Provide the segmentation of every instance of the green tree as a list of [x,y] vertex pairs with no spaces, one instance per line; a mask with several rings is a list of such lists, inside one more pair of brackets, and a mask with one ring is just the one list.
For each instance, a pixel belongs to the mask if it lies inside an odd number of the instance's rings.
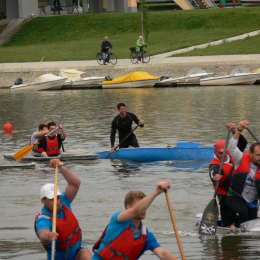
[[141,9],[142,17],[142,35],[143,35],[146,42],[148,41],[148,36],[150,31],[149,26],[148,9],[149,8],[146,3],[146,0],[141,0],[140,11]]
[[87,7],[87,0],[82,0],[83,13],[86,14],[88,12]]

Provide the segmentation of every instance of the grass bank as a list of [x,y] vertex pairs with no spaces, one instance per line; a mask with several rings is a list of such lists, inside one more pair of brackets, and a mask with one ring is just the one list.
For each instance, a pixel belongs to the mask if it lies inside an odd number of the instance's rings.
[[[141,35],[141,13],[104,13],[100,14],[74,15],[41,17],[35,18],[26,23],[11,39],[9,43],[0,48],[0,62],[18,62],[39,61],[44,54],[45,61],[70,60],[92,60],[96,58],[96,53],[100,51],[100,46],[104,36],[108,36],[113,46],[113,52],[120,58],[124,58],[128,59],[130,55],[129,47],[135,46],[139,35]],[[260,21],[260,7],[252,8],[223,9],[205,10],[177,11],[149,12],[150,26],[150,31],[147,51],[152,55],[166,52],[238,35],[259,29]],[[227,49],[225,54],[229,54]]]

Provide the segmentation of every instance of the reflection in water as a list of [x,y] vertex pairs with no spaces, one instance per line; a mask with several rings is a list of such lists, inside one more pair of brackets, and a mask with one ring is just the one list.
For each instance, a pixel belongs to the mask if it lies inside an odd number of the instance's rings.
[[[213,146],[216,140],[226,138],[226,130],[224,126],[227,122],[237,123],[241,120],[248,120],[252,131],[258,136],[260,123],[257,116],[260,112],[258,86],[231,86],[229,87],[200,87],[143,89],[51,91],[20,93],[12,93],[8,90],[0,90],[0,145],[0,164],[8,163],[3,159],[3,153],[14,153],[28,145],[31,134],[37,130],[39,124],[54,121],[58,124],[62,123],[67,133],[67,137],[64,143],[65,149],[82,149],[94,152],[110,150],[110,132],[111,122],[118,112],[116,108],[117,103],[122,102],[126,103],[128,111],[136,114],[146,123],[144,128],[138,128],[135,132],[141,147],[166,147],[169,142],[172,147],[179,142],[199,142],[201,146]],[[214,191],[208,175],[208,162],[200,161],[172,161],[145,163],[107,159],[87,162],[65,162],[66,166],[74,172],[81,180],[80,190],[72,207],[83,231],[83,241],[92,244],[98,239],[114,212],[124,209],[123,200],[127,191],[134,189],[150,194],[155,188],[157,181],[168,180],[173,187],[168,191],[184,250],[187,259],[259,259],[259,241],[257,237],[245,236],[238,236],[217,237],[202,241],[198,235],[195,225],[197,213],[202,213],[213,196]],[[48,182],[53,182],[54,171],[45,168],[45,164],[36,163],[36,170],[20,169],[8,169],[0,172],[1,217],[0,222],[0,259],[28,259],[46,259],[45,254],[37,239],[33,229],[34,218],[41,209],[39,191],[42,185]],[[162,243],[164,247],[180,258],[179,252],[172,226],[165,197],[159,196],[149,209],[145,223]],[[13,136],[4,135],[3,125],[8,121],[13,125]],[[61,175],[59,177],[59,188],[65,190],[66,183]],[[250,144],[254,141],[246,131],[244,134]],[[152,260],[154,256],[150,255],[148,259]]]

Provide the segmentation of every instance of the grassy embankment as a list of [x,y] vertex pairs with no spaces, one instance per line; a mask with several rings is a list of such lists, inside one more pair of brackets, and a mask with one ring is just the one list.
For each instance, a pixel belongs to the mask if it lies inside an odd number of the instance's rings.
[[[65,60],[91,60],[96,58],[96,53],[100,51],[100,46],[104,36],[108,36],[114,47],[112,51],[116,54],[118,58],[124,58],[128,59],[130,55],[129,47],[135,46],[137,38],[141,33],[141,13],[104,13],[102,14],[71,15],[35,18],[26,23],[11,39],[9,43],[0,48],[0,62],[17,62],[40,61],[42,56],[45,55],[45,61]],[[241,8],[231,9],[180,11],[149,12],[150,24],[150,32],[148,42],[148,52],[153,55],[230,37],[253,31],[259,29],[260,21],[260,8]],[[247,39],[247,46],[235,50],[233,46],[229,49],[224,47],[225,54],[240,54],[246,47],[249,51],[248,45],[252,45],[249,53],[259,53],[259,47],[252,38],[253,44],[251,44],[251,39]]]

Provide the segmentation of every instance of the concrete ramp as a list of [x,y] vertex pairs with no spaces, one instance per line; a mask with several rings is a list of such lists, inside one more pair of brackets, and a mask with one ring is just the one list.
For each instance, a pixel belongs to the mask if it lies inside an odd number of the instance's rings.
[[192,5],[188,0],[174,0],[174,2],[184,10],[190,10],[195,9]]

